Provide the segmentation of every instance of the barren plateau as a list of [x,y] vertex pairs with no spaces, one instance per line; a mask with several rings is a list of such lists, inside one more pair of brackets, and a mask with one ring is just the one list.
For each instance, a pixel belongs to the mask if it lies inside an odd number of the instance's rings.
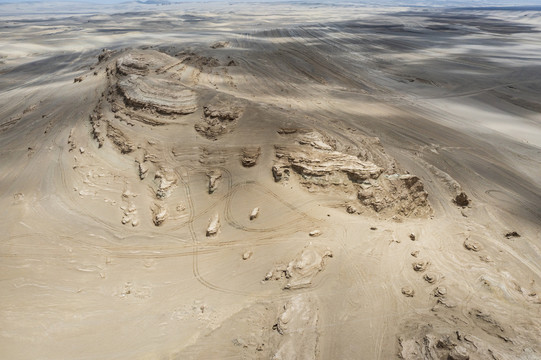
[[534,8],[472,8],[374,7],[350,4],[212,2],[153,5],[130,3],[77,11],[57,5],[0,4],[0,351],[4,359],[541,359],[541,12]]

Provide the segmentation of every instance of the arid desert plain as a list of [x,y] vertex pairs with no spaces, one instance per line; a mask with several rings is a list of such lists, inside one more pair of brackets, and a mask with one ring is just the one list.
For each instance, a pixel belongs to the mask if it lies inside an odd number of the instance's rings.
[[541,8],[479,8],[387,7],[325,3],[258,3],[224,2],[154,5],[135,3],[82,7],[45,3],[0,5],[0,359],[453,359],[541,359]]

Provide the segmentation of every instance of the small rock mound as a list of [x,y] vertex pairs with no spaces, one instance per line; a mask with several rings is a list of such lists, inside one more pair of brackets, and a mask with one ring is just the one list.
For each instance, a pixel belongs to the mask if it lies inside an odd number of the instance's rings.
[[297,289],[307,287],[311,285],[313,279],[318,273],[324,269],[326,263],[326,259],[333,256],[330,249],[325,249],[315,246],[310,243],[285,267],[277,267],[274,271],[270,271],[265,278],[267,281],[275,275],[276,280],[284,277],[288,280],[283,289]]
[[104,50],[103,48],[98,56],[98,63],[101,63],[109,59],[114,52],[114,51],[109,50],[104,48]]
[[426,273],[423,277],[423,279],[427,282],[431,284],[435,282],[437,280],[437,276],[434,274],[430,273]]
[[257,161],[261,153],[261,147],[244,147],[242,149],[241,162],[244,167],[252,167],[257,164]]
[[217,235],[218,232],[220,228],[220,221],[219,216],[216,212],[209,220],[209,224],[207,228],[206,235],[208,237]]
[[412,297],[416,294],[415,293],[414,289],[409,286],[406,286],[401,289],[402,294],[407,297]]
[[522,236],[517,232],[515,231],[510,231],[505,234],[505,237],[508,239],[513,238],[517,238]]
[[208,190],[209,194],[213,193],[217,190],[219,185],[219,181],[222,177],[222,172],[219,170],[212,170],[208,172],[207,171],[208,183]]
[[326,257],[332,257],[332,252],[328,249],[322,249],[312,246],[307,246],[297,257],[297,258],[289,263],[286,270],[286,276],[289,280],[285,287],[289,289],[297,289],[311,285],[312,281],[316,274],[323,270],[325,266]]
[[411,264],[414,271],[421,272],[425,271],[428,267],[429,266],[429,262],[425,261],[418,261]]
[[137,213],[137,209],[133,203],[131,203],[126,206],[122,206],[121,208],[123,211],[123,216],[121,220],[121,222],[123,225],[131,223],[134,227],[138,225]]
[[480,251],[482,248],[480,244],[476,241],[472,240],[468,238],[464,242],[464,247],[468,250],[476,252]]
[[461,207],[467,207],[470,203],[470,201],[466,193],[464,192],[459,192],[461,193],[457,194],[453,201],[455,204]]
[[211,45],[210,44],[210,48],[215,49],[223,48],[231,46],[229,41],[219,41],[217,42],[216,42]]
[[140,180],[144,180],[146,177],[148,173],[149,169],[147,162],[143,161],[139,162],[138,163],[138,173]]
[[176,184],[178,179],[176,174],[173,169],[167,168],[162,168],[156,172],[155,177],[156,182],[157,180],[158,186],[156,192],[156,198],[160,199],[164,199],[170,195],[173,188]]
[[204,106],[203,117],[201,121],[197,122],[194,126],[197,132],[206,138],[216,140],[227,133],[232,131],[235,127],[238,119],[242,114],[244,110],[244,107],[238,99],[222,96],[216,98],[208,105]]
[[313,230],[309,232],[309,236],[313,237],[317,237],[321,235],[323,233],[320,230],[316,229],[314,230]]
[[163,204],[159,203],[155,203],[153,207],[152,208],[152,219],[155,226],[161,226],[165,221],[167,217],[167,209]]

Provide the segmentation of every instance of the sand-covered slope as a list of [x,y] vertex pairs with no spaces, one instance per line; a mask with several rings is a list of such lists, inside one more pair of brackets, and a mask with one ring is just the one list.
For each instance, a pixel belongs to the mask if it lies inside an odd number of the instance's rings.
[[38,14],[4,15],[7,24],[1,31],[4,55],[0,60],[0,270],[0,354],[7,359],[479,359],[541,359],[541,130],[539,20],[527,10],[524,19],[505,12],[447,11],[292,5],[215,5],[204,8],[167,5],[162,9],[137,5],[130,14],[101,9],[100,13],[43,19]]

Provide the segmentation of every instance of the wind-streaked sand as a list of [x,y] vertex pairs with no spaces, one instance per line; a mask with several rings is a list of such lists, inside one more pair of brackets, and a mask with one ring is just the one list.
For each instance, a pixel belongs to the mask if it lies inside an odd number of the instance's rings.
[[[194,3],[163,6],[128,5],[80,10],[16,8],[16,4],[0,4],[0,152],[0,274],[0,355],[7,359],[391,359],[466,359],[541,359],[541,129],[541,17],[537,11],[444,10],[320,5]],[[463,208],[452,201],[462,191],[471,203]],[[332,165],[322,174],[319,162]]]

